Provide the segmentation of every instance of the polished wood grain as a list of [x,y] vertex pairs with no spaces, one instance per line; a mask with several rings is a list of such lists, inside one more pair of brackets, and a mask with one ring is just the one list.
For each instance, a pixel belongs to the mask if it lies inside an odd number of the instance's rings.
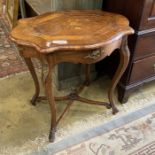
[[[85,49],[91,49],[98,48],[114,41],[116,34],[118,39],[123,36],[131,33],[131,29],[132,28],[128,27],[129,23],[127,19],[120,15],[115,15],[111,13],[104,12],[99,10],[93,11],[69,11],[63,12],[49,13],[36,17],[25,20],[20,20],[17,26],[11,33],[11,39],[22,45],[28,45],[36,48],[39,52],[44,53],[50,53],[56,50],[64,50],[68,49],[72,50]],[[61,44],[56,43],[58,41],[67,41]]]
[[[93,105],[95,104],[98,105],[105,106],[108,108],[112,108],[112,113],[115,114],[119,111],[118,110],[115,105],[114,92],[119,81],[125,70],[127,66],[129,61],[130,55],[127,44],[127,36],[134,33],[133,29],[129,27],[129,23],[127,19],[121,15],[105,12],[98,10],[93,11],[89,10],[85,11],[69,11],[63,12],[49,13],[36,17],[19,21],[18,25],[13,29],[11,33],[10,38],[20,46],[20,52],[21,56],[23,56],[33,78],[35,85],[35,94],[32,100],[32,104],[35,105],[37,101],[44,99],[48,99],[51,111],[51,127],[49,137],[50,142],[53,142],[55,138],[55,134],[58,123],[72,104],[74,100]],[[68,95],[63,97],[54,97],[52,87],[52,73],[55,66],[63,62],[81,63],[85,65],[86,74],[85,79],[85,85],[89,86],[90,82],[90,64],[92,64],[100,61],[111,54],[115,49],[120,49],[120,64],[118,69],[113,79],[108,95],[110,103],[105,102],[93,101],[80,97],[79,94],[82,89],[77,90],[72,92]],[[46,96],[44,97],[39,96],[40,89],[37,77],[32,63],[30,58],[38,58],[42,62],[46,62],[48,65],[48,73],[44,82]],[[57,100],[69,100],[71,101],[64,110],[61,116],[57,119],[57,110],[55,102]]]

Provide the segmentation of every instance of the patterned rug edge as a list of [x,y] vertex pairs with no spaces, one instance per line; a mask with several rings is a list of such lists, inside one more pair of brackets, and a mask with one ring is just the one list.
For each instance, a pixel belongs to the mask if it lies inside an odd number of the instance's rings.
[[54,154],[64,150],[80,143],[88,140],[97,136],[101,134],[104,134],[115,129],[124,125],[132,122],[146,116],[147,115],[151,113],[155,112],[155,103],[152,103],[152,104],[148,106],[130,113],[126,115],[116,119],[114,119],[109,122],[98,126],[87,130],[81,133],[76,135],[70,136],[56,143],[50,144],[47,145],[47,147],[41,150],[34,152],[28,155],[54,155]]

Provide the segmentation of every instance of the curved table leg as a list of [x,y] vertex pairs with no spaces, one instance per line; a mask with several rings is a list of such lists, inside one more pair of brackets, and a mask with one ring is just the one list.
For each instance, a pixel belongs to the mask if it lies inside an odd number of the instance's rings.
[[40,90],[40,88],[38,78],[34,68],[33,64],[31,60],[31,58],[26,58],[24,57],[25,62],[30,72],[34,82],[35,86],[35,93],[32,99],[31,100],[32,105],[36,105],[36,102],[39,96]]
[[116,72],[112,81],[112,85],[110,89],[108,94],[110,103],[112,108],[112,113],[115,114],[119,111],[118,110],[115,105],[114,102],[115,104],[114,97],[114,92],[117,85],[122,76],[126,69],[129,62],[130,54],[127,43],[127,39],[125,38],[124,37],[120,51],[120,63],[118,68]]
[[54,66],[53,66],[51,61],[49,60],[48,59],[48,64],[49,68],[48,68],[49,70],[47,76],[45,80],[45,89],[46,95],[48,99],[50,107],[51,113],[51,127],[49,136],[49,140],[50,142],[54,142],[55,138],[56,124],[56,106],[53,93],[52,90],[52,70]]

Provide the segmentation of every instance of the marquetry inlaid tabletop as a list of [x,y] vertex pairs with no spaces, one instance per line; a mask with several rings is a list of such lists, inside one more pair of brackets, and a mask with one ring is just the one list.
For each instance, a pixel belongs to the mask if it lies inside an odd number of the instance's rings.
[[71,50],[78,49],[89,49],[98,48],[104,45],[122,37],[124,35],[130,34],[134,31],[129,27],[129,21],[123,16],[117,14],[105,12],[98,10],[81,10],[79,11],[66,11],[51,13],[47,13],[40,16],[22,20],[19,21],[17,26],[13,30],[11,34],[11,39],[19,44],[33,46],[39,51],[43,53],[52,52],[58,50],[73,49]]

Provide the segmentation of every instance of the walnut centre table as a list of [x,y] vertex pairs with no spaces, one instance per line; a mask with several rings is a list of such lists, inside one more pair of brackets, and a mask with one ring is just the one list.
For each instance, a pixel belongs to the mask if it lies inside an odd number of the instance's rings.
[[[57,115],[55,100],[69,100],[73,101],[76,100],[81,101],[85,103],[92,104],[103,105],[108,108],[112,108],[113,115],[118,112],[118,111],[115,105],[114,96],[114,92],[117,85],[129,62],[130,54],[127,44],[127,36],[134,33],[134,30],[129,26],[129,22],[124,16],[116,14],[100,11],[102,10],[79,10],[81,11],[74,10],[70,10],[72,11],[67,11],[48,13],[33,18],[23,19],[19,20],[17,25],[12,31],[10,35],[11,40],[18,44],[20,53],[24,59],[28,67],[34,81],[35,85],[35,94],[31,101],[34,106],[38,100],[44,99],[48,99],[51,111],[51,127],[49,137],[49,141],[53,142],[55,138],[56,127],[58,123],[64,114],[69,108],[73,102],[70,102],[65,109],[62,115],[57,119],[56,113]],[[120,63],[118,68],[115,74],[110,87],[108,95],[109,99],[109,103],[93,101],[80,97],[77,92],[73,92],[67,96],[61,97],[54,97],[52,90],[52,73],[54,66],[60,63],[65,62],[80,63],[85,64],[86,72],[86,85],[89,85],[90,81],[90,64],[95,63],[101,60],[110,55],[116,49],[120,49]],[[31,58],[38,58],[41,62],[45,61],[48,65],[48,73],[44,81],[46,96],[44,97],[39,96],[40,88],[37,76],[31,60]]]

